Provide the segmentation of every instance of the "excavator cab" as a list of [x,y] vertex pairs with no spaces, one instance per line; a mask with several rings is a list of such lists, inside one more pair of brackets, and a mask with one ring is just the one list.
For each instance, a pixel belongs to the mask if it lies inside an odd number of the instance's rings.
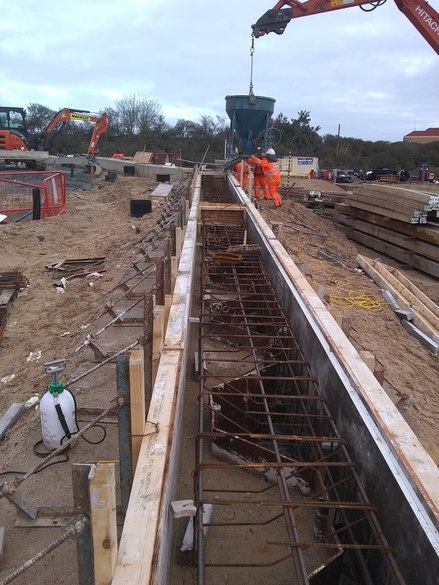
[[0,109],[0,150],[24,150],[29,150],[29,145],[25,120],[26,112],[23,108],[2,106]]

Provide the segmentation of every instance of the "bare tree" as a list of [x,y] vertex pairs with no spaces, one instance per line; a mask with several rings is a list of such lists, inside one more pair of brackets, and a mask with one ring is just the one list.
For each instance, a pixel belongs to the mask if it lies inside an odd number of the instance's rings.
[[147,137],[152,134],[157,132],[158,129],[163,129],[165,122],[162,112],[162,108],[160,104],[157,100],[143,96],[138,96],[134,94],[115,101],[118,124],[122,133],[129,136],[143,135],[141,137]]
[[32,135],[36,135],[40,133],[55,113],[55,111],[41,104],[35,103],[30,103],[26,109],[27,117],[26,119],[28,132]]

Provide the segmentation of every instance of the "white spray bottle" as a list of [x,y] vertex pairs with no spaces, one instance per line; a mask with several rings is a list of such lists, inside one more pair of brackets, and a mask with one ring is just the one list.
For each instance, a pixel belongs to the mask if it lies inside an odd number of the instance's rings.
[[47,450],[54,450],[61,446],[62,442],[67,440],[78,431],[76,420],[76,405],[74,397],[69,390],[65,389],[63,384],[59,379],[59,373],[65,370],[66,366],[66,361],[61,359],[43,363],[46,373],[52,376],[52,380],[49,385],[48,390],[41,399],[40,404],[40,415],[43,443]]

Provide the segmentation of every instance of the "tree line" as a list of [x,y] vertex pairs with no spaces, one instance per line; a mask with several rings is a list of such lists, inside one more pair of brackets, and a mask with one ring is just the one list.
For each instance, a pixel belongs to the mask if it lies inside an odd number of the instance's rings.
[[[166,151],[179,153],[186,164],[203,161],[208,162],[224,158],[225,144],[229,134],[229,122],[226,118],[203,115],[196,121],[180,119],[172,126],[164,118],[161,104],[155,99],[143,96],[131,95],[115,101],[114,106],[105,110],[110,116],[110,129],[101,139],[99,146],[100,156],[111,156],[116,152],[131,156],[137,151],[160,152]],[[277,131],[270,132],[276,142],[273,146],[279,156],[302,156],[319,158],[320,168],[365,169],[385,166],[396,170],[405,169],[414,172],[424,163],[428,163],[431,170],[439,171],[439,141],[427,144],[418,144],[406,142],[369,141],[330,134],[320,135],[320,126],[312,126],[310,111],[300,110],[295,118],[289,118],[281,113],[272,119],[272,125]],[[92,124],[69,122],[57,136],[52,147],[52,154],[86,153],[92,130]],[[56,112],[41,104],[31,103],[27,108],[27,125],[30,137],[37,137]]]

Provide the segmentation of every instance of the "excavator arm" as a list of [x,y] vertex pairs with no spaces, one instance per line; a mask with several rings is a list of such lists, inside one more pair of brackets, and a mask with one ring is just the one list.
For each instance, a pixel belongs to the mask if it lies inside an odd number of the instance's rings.
[[[371,11],[384,4],[386,0],[371,1],[367,0],[306,0],[302,2],[295,0],[279,0],[275,6],[264,14],[252,27],[254,36],[259,37],[272,32],[279,34],[283,33],[288,23],[294,18],[324,13],[351,7],[358,6],[367,12]],[[398,8],[410,21],[435,51],[439,54],[439,15],[433,7],[425,0],[394,0]]]
[[55,138],[68,121],[82,121],[91,122],[95,124],[92,136],[88,146],[87,157],[94,158],[98,151],[97,147],[100,137],[108,130],[110,122],[108,114],[104,113],[100,115],[91,113],[85,110],[75,110],[64,108],[54,115],[38,137],[38,146],[44,145],[48,150]]

